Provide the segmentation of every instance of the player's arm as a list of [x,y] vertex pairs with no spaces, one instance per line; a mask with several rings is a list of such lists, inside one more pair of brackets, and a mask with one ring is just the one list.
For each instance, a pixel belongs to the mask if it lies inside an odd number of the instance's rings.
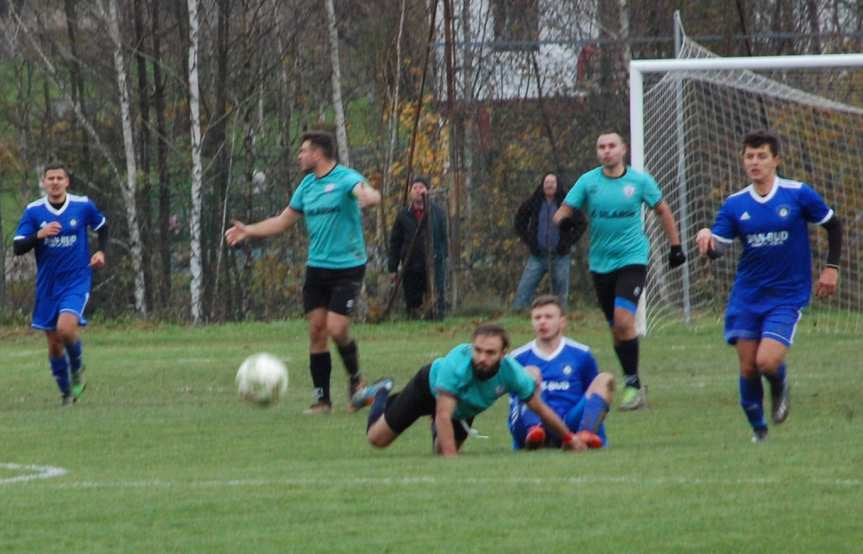
[[272,217],[253,224],[244,224],[238,221],[233,221],[233,225],[225,233],[226,242],[231,246],[249,238],[261,238],[275,235],[285,231],[298,221],[302,213],[288,206],[277,216]]
[[555,213],[553,217],[553,223],[558,226],[563,220],[573,216],[574,209],[570,206],[564,202],[561,205]]
[[379,204],[381,200],[381,195],[379,191],[364,181],[359,181],[352,190],[352,194],[358,199],[360,207],[363,208]]
[[453,457],[457,455],[457,448],[452,420],[457,404],[456,396],[438,389],[436,401],[434,424],[436,429],[437,438],[435,447],[438,453],[445,457]]
[[546,427],[562,438],[562,448],[569,450],[584,450],[588,447],[571,432],[561,418],[543,402],[540,397],[540,390],[539,387],[533,395],[526,403],[529,408],[540,417]]
[[25,254],[35,247],[41,240],[47,237],[55,236],[59,234],[62,227],[59,222],[54,221],[43,226],[34,234],[20,235],[16,235],[13,240],[13,252],[15,256]]
[[836,290],[838,283],[842,243],[842,227],[841,222],[835,214],[821,226],[827,231],[828,239],[828,253],[827,260],[816,285],[816,295],[819,297],[826,297],[832,295]]
[[109,236],[107,223],[103,222],[96,231],[97,235],[97,250],[91,255],[90,266],[96,268],[102,268],[105,264],[105,257],[108,245],[108,240]]
[[674,217],[671,210],[666,201],[662,200],[653,208],[655,214],[659,217],[663,230],[669,241],[670,245],[670,250],[668,258],[669,267],[673,268],[682,265],[687,260],[683,252],[677,227]]

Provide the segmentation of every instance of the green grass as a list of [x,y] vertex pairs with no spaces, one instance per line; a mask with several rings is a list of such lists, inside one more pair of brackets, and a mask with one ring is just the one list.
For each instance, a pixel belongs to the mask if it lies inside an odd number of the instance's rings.
[[[0,552],[660,552],[859,552],[863,454],[859,410],[863,396],[859,380],[859,336],[821,336],[802,328],[789,360],[793,394],[792,417],[763,444],[754,446],[738,403],[734,350],[723,345],[719,325],[708,321],[692,328],[670,327],[643,342],[642,367],[649,390],[650,410],[633,413],[612,412],[606,420],[612,448],[575,455],[554,450],[519,454],[510,450],[505,399],[477,419],[475,426],[490,439],[469,438],[459,459],[445,460],[432,456],[427,422],[419,422],[387,450],[375,451],[364,441],[365,415],[344,413],[345,378],[336,360],[333,395],[340,408],[328,417],[307,417],[299,413],[311,402],[304,323],[294,321],[265,324],[239,324],[197,328],[92,325],[84,337],[90,384],[81,403],[62,410],[48,370],[43,336],[14,329],[0,330],[0,419],[0,463],[63,467],[69,473],[49,479],[7,482],[28,472],[0,465]],[[400,388],[418,367],[470,336],[470,320],[448,320],[446,324],[402,323],[356,327],[363,367],[370,378],[392,374]],[[289,360],[290,388],[284,403],[266,410],[242,403],[236,396],[232,377],[242,358],[256,351],[270,351]],[[593,346],[601,367],[619,373],[606,329],[597,318],[574,323],[569,335]],[[506,320],[517,345],[530,337],[526,319]]]

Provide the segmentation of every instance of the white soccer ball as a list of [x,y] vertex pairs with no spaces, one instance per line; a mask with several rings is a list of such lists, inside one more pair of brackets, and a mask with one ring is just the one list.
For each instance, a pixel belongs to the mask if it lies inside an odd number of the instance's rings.
[[267,353],[260,353],[249,356],[241,365],[235,379],[239,394],[244,400],[261,405],[266,405],[277,402],[286,394],[288,383],[288,374],[286,366],[276,357]]

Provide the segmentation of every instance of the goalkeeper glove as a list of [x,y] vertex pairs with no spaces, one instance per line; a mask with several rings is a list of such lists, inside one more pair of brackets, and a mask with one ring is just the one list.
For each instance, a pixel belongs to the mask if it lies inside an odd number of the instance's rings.
[[685,263],[686,257],[682,249],[682,245],[672,245],[669,252],[668,261],[669,267],[673,269]]

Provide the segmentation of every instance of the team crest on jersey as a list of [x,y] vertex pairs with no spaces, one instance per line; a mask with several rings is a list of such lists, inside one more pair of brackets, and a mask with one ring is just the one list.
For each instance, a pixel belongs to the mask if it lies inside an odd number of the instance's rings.
[[783,218],[783,219],[788,217],[790,213],[790,209],[787,205],[782,205],[777,208],[776,212],[779,217]]
[[633,196],[635,192],[635,187],[631,186],[632,185],[628,185],[623,188],[624,195],[628,198]]
[[499,385],[495,388],[495,392],[497,396],[500,396],[504,394],[505,390],[504,386],[503,385]]
[[563,369],[563,373],[568,376],[571,375],[573,370],[571,366],[570,365],[566,365]]
[[70,226],[74,228],[75,227],[77,226],[77,220],[75,219],[71,219],[70,222]]
[[335,185],[331,183],[329,184],[327,184],[324,188],[324,192],[327,193],[331,192],[335,189]]

